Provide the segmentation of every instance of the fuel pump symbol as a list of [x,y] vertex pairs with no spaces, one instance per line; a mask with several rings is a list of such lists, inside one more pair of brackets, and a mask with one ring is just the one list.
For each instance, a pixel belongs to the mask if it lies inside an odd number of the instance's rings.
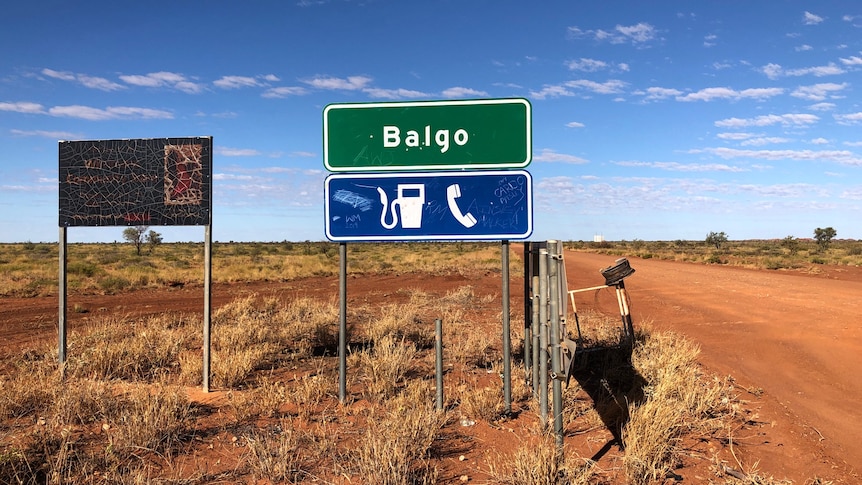
[[[399,221],[398,214],[395,209],[397,205],[400,209],[401,219],[401,227],[405,229],[416,229],[421,228],[422,218],[422,212],[425,202],[425,184],[397,184],[397,198],[393,200],[390,205],[387,194],[383,188],[377,187],[381,203],[383,207],[380,220],[381,224],[385,229],[390,230],[397,226]],[[391,224],[386,222],[387,211],[391,213]]]

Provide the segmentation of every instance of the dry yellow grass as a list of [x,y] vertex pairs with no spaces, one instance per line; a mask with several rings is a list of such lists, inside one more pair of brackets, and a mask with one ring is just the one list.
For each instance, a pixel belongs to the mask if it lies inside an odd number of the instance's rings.
[[419,382],[408,385],[404,392],[391,400],[387,405],[383,414],[369,419],[365,433],[359,445],[351,455],[360,476],[369,483],[389,485],[434,484],[437,480],[437,469],[430,455],[432,447],[446,421],[445,413],[434,409],[431,391],[427,385]]
[[[252,294],[216,309],[213,316],[213,366],[216,389],[229,390],[227,405],[215,409],[190,403],[182,386],[201,384],[201,317],[171,313],[145,319],[120,316],[95,317],[88,330],[72,334],[66,380],[59,380],[53,350],[31,350],[3,364],[7,370],[0,378],[0,483],[193,483],[250,481],[344,483],[433,483],[439,478],[443,429],[465,415],[499,426],[501,414],[499,314],[491,326],[475,310],[497,306],[497,295],[481,295],[467,284],[441,296],[410,289],[406,303],[352,308],[350,319],[361,322],[351,343],[350,370],[351,399],[345,406],[337,403],[335,357],[338,312],[334,302],[303,299],[284,301]],[[660,482],[679,460],[679,444],[687,435],[708,439],[738,425],[738,402],[729,382],[706,374],[697,364],[697,346],[677,335],[643,331],[627,368],[611,358],[595,360],[592,371],[618,387],[604,404],[575,381],[565,395],[565,427],[570,436],[609,426],[603,405],[620,408],[626,449],[621,461],[628,484]],[[608,480],[609,472],[571,451],[561,457],[546,430],[524,425],[523,445],[510,455],[493,457],[477,465],[497,484],[594,483]],[[401,265],[420,266],[431,272],[498,272],[498,246],[446,245],[443,257],[420,264],[409,251],[396,260],[376,260],[382,253],[368,245],[350,254],[364,270],[405,270]],[[241,457],[231,470],[184,470],[181,461],[224,438]],[[443,318],[447,396],[445,411],[435,410],[431,385],[433,372],[432,323],[436,316]],[[288,256],[283,245],[226,245],[218,249],[239,261],[265,265]],[[618,319],[584,312],[580,321],[593,346],[617,340]],[[534,400],[515,364],[513,398],[522,418],[536,423]],[[297,244],[288,249],[302,256],[332,263],[332,245]],[[178,244],[178,259],[190,257],[199,246]],[[765,485],[782,483],[751,470],[745,472]],[[201,431],[196,424],[207,417],[219,423]],[[414,253],[432,252],[433,246],[414,245]],[[641,399],[627,399],[640,385]],[[112,251],[100,256],[110,261]],[[125,265],[122,258],[110,264]]]
[[862,265],[862,241],[852,240],[837,240],[832,242],[827,249],[823,249],[812,239],[785,239],[729,241],[718,249],[702,241],[645,241],[641,240],[594,243],[582,242],[565,242],[566,248],[603,253],[618,256],[649,258],[710,264],[727,264],[752,268],[769,269],[800,269],[816,267],[823,264],[857,266]]
[[563,483],[571,485],[584,485],[601,482],[596,472],[598,468],[594,462],[569,454],[561,455],[553,437],[545,433],[522,443],[511,457],[500,456],[490,463],[490,474],[495,483],[506,485],[557,485]]
[[[110,294],[138,289],[203,283],[203,243],[172,243],[159,245],[152,254],[137,256],[131,244],[109,243],[105,244],[68,244],[67,249],[67,284],[70,292]],[[334,242],[307,242],[300,243],[214,243],[212,256],[213,282],[286,281],[315,276],[337,276],[339,264],[338,245]],[[401,272],[418,272],[432,274],[468,274],[500,270],[500,243],[385,243],[381,244],[355,244],[347,246],[351,274]],[[20,243],[16,244],[0,244],[0,296],[34,296],[55,294],[58,288],[58,244]],[[519,261],[512,258],[512,271],[520,271]]]

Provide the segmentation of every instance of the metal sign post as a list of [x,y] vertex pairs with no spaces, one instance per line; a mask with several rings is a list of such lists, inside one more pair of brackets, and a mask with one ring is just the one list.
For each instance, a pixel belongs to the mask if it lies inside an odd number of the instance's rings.
[[532,302],[530,288],[530,280],[532,276],[532,271],[530,253],[530,248],[531,242],[525,241],[523,245],[523,251],[522,258],[524,269],[524,279],[523,284],[524,296],[524,320],[523,357],[526,378],[526,382],[532,386],[530,377],[532,366],[532,337],[531,326]]
[[549,345],[551,356],[551,370],[553,397],[554,429],[556,445],[561,451],[563,446],[562,385],[563,374],[561,362],[561,323],[560,310],[561,302],[560,283],[559,278],[561,258],[557,241],[548,241],[549,255],[549,269],[548,273],[549,287],[550,336]]
[[[339,397],[343,403],[346,397],[346,271],[345,242],[432,240],[444,241],[467,240],[503,240],[503,314],[504,396],[507,414],[511,412],[511,369],[509,312],[508,240],[528,238],[533,230],[531,175],[524,170],[498,170],[525,168],[532,159],[531,105],[525,98],[382,103],[345,103],[327,105],[323,112],[324,165],[330,172],[351,172],[332,174],[325,181],[325,231],[327,239],[342,243],[340,280],[341,306],[341,326],[339,334]],[[466,169],[482,169],[472,173]]]
[[346,382],[346,364],[347,342],[347,308],[346,304],[347,300],[347,258],[346,243],[339,243],[339,315],[340,313],[339,324],[338,358],[339,366],[339,400],[342,404],[345,403],[347,393]]
[[548,250],[542,247],[539,251],[539,353],[539,390],[540,416],[542,425],[546,427],[548,420],[548,360],[549,330],[548,325],[549,317],[548,300],[549,302],[548,273]]
[[211,224],[205,225],[204,246],[204,281],[203,336],[203,365],[202,388],[203,392],[209,392],[210,388],[211,366],[211,310],[212,290],[211,286],[212,276],[212,235]]
[[210,361],[211,260],[212,186],[213,137],[60,141],[58,146],[59,202],[59,273],[58,360],[63,373],[67,355],[67,294],[66,275],[67,253],[67,228],[72,227],[127,226],[205,226],[203,390],[209,391]]
[[512,411],[511,407],[512,401],[511,378],[511,343],[510,320],[510,304],[509,300],[510,296],[509,277],[509,241],[504,239],[501,243],[502,275],[502,336],[503,358],[503,385],[505,412],[508,416]]
[[67,227],[59,227],[59,286],[58,291],[59,295],[58,326],[58,360],[61,376],[65,374],[65,370],[67,346],[67,245]]

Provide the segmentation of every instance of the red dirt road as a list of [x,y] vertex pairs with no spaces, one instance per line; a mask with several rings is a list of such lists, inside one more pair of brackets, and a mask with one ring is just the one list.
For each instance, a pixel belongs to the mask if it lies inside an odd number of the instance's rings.
[[[824,274],[814,275],[630,258],[631,265],[636,271],[626,282],[635,326],[645,324],[656,329],[669,329],[689,337],[701,346],[701,363],[719,375],[732,375],[742,387],[763,389],[762,420],[770,420],[770,442],[760,444],[756,437],[736,437],[745,445],[753,446],[752,454],[761,458],[761,468],[779,477],[806,479],[815,476],[829,478],[842,469],[854,484],[862,470],[862,382],[859,371],[862,360],[862,323],[859,318],[862,295],[862,268],[829,267]],[[603,284],[599,269],[614,264],[613,256],[568,251],[565,255],[569,290]],[[581,297],[589,305],[599,305],[604,313],[618,313],[616,300],[611,290],[603,290],[595,295],[588,293]]]

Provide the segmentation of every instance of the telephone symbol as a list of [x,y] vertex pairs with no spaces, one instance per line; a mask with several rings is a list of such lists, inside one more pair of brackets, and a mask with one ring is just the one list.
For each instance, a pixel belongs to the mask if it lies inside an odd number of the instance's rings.
[[466,228],[470,228],[476,224],[477,222],[476,218],[470,213],[463,214],[456,201],[461,195],[460,187],[458,183],[447,186],[447,200],[449,208],[456,220]]

